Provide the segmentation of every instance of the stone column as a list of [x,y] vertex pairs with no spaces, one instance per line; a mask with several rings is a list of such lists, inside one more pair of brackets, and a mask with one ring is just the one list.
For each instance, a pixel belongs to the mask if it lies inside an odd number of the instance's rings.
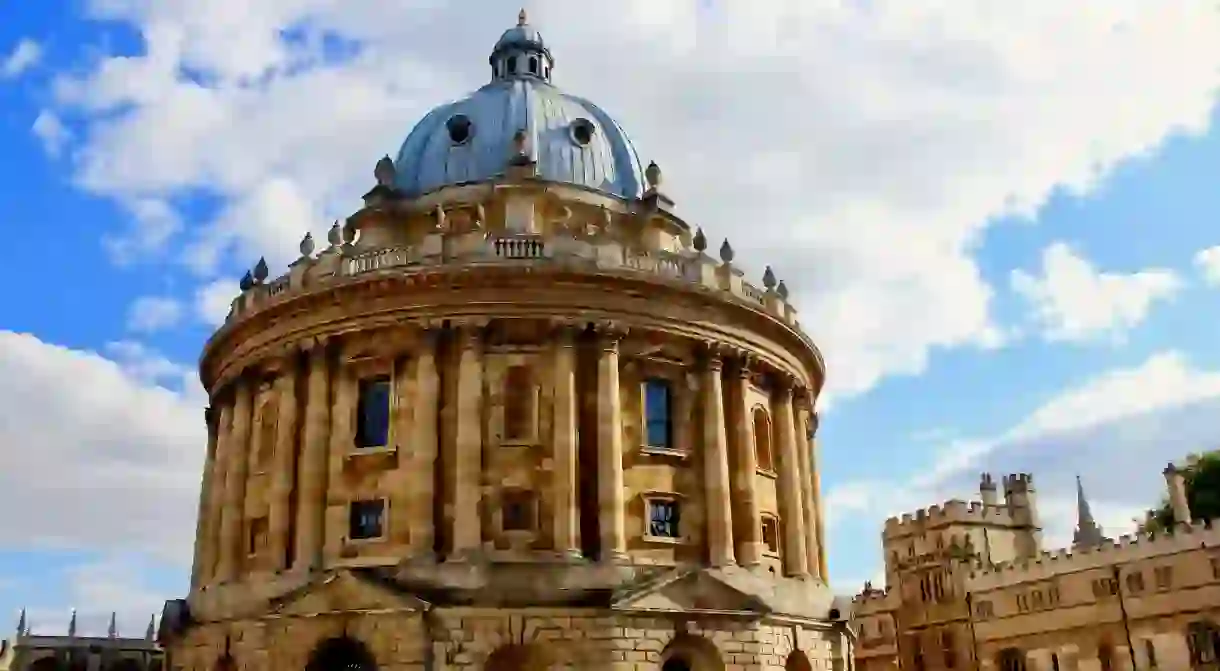
[[297,530],[293,569],[320,569],[323,540],[323,527],[328,475],[328,450],[330,426],[330,376],[328,351],[325,342],[313,342],[309,351],[307,386],[300,461],[298,465]]
[[297,394],[298,367],[296,357],[297,352],[294,348],[285,358],[283,369],[276,383],[277,420],[274,443],[270,509],[268,523],[271,556],[267,564],[273,571],[287,568],[290,537],[291,495],[296,477]]
[[[348,502],[345,497],[330,498],[329,493],[334,484],[342,481],[345,461],[355,446],[355,421],[359,398],[359,378],[356,371],[350,366],[347,354],[340,345],[340,359],[331,376],[332,404],[330,419],[330,437],[326,462],[327,484],[323,515],[323,558],[328,564],[339,559],[348,536]],[[391,525],[394,520],[387,519]],[[389,528],[385,532],[389,536]]]
[[783,560],[786,574],[802,577],[808,576],[801,494],[799,458],[793,418],[791,379],[780,379],[777,384],[772,398],[773,408],[772,415],[774,419],[780,460],[778,476],[779,504],[784,534]]
[[581,558],[579,539],[579,513],[577,497],[578,430],[575,374],[576,370],[575,327],[561,323],[556,330],[554,342],[552,447],[553,453],[553,533],[555,550],[562,558]]
[[755,488],[756,472],[758,466],[753,437],[751,411],[749,400],[751,373],[747,360],[743,357],[737,364],[732,381],[733,387],[731,397],[736,407],[732,438],[737,470],[733,475],[733,495],[736,500],[737,513],[744,519],[738,521],[737,528],[744,533],[742,538],[738,540],[736,557],[742,566],[756,566],[760,563],[761,549],[761,517]]
[[453,559],[461,560],[480,548],[482,535],[479,511],[482,488],[481,479],[483,436],[483,374],[482,333],[479,327],[463,327],[459,332],[460,353],[457,388],[454,472],[455,476],[453,527]]
[[234,404],[232,426],[226,441],[226,465],[225,492],[220,533],[218,571],[218,581],[227,582],[237,578],[245,548],[243,535],[246,485],[253,409],[251,382],[243,376],[234,381]]
[[422,472],[411,479],[415,490],[415,510],[410,517],[418,522],[412,534],[413,553],[433,557],[435,503],[439,445],[438,420],[440,385],[436,357],[439,332],[435,330],[424,330],[420,334],[416,364],[416,385],[417,401],[413,410],[413,435],[412,446],[418,457],[417,466]]
[[626,559],[626,546],[622,432],[623,428],[621,402],[619,344],[626,332],[612,326],[599,329],[598,390],[597,408],[598,420],[598,493],[601,554],[603,560],[621,561]]
[[823,575],[820,569],[819,552],[820,545],[817,538],[819,527],[814,491],[814,478],[812,462],[812,443],[806,430],[806,424],[804,420],[806,416],[805,405],[810,402],[807,390],[801,390],[798,396],[801,403],[793,405],[794,441],[798,447],[798,465],[800,469],[800,477],[802,512],[804,523],[804,535],[806,555],[806,567],[810,575],[816,579],[823,580]]
[[704,421],[702,453],[706,508],[707,540],[710,566],[721,567],[734,564],[733,533],[727,439],[722,383],[723,363],[718,353],[711,353],[702,372],[703,417]]
[[816,527],[814,538],[816,545],[817,571],[823,582],[827,582],[829,577],[825,536],[824,518],[825,510],[822,504],[820,477],[821,472],[818,459],[819,445],[816,437],[819,421],[818,413],[814,410],[810,410],[811,434],[809,438],[809,450],[813,509],[815,513]]
[[200,492],[191,586],[194,590],[205,584],[211,579],[215,566],[215,522],[218,511],[218,504],[222,499],[213,491],[214,483],[223,481],[224,475],[221,471],[219,457],[219,413],[214,406],[205,409],[205,423],[207,427],[207,448]]
[[1192,516],[1188,501],[1186,488],[1185,475],[1176,465],[1171,462],[1163,472],[1166,482],[1169,500],[1174,519],[1175,526],[1190,525]]

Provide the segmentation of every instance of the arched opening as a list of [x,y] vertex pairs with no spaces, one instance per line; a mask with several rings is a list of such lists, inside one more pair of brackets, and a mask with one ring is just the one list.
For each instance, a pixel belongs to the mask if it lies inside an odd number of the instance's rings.
[[347,636],[342,636],[322,641],[313,651],[306,666],[306,671],[377,671],[376,660],[366,646],[358,640]]
[[672,640],[662,653],[660,671],[724,671],[725,667],[718,650],[710,641],[696,636],[682,634]]
[[806,654],[800,650],[792,650],[785,660],[784,667],[785,671],[812,671],[812,665]]
[[771,423],[767,412],[763,407],[759,406],[754,408],[752,416],[756,458],[758,468],[765,471],[774,471],[772,448],[772,434]]
[[1115,654],[1113,645],[1107,641],[1103,641],[1098,646],[1097,655],[1100,671],[1114,671]]
[[1190,660],[1193,669],[1199,670],[1220,668],[1220,628],[1208,621],[1196,621],[1189,624],[1187,630],[1187,641]]
[[539,65],[537,57],[531,56],[529,59],[529,73],[535,75],[539,74]]
[[1007,648],[1000,651],[997,660],[997,666],[1000,671],[1026,671],[1025,654],[1016,648]]
[[60,667],[59,661],[54,657],[44,657],[35,661],[31,664],[29,666],[30,671],[59,671]]

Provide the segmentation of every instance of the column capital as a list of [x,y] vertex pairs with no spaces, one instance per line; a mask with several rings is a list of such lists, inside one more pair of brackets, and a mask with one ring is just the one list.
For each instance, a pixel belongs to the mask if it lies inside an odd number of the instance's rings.
[[460,349],[464,351],[471,350],[476,350],[480,348],[485,340],[487,324],[486,322],[471,321],[469,322],[451,323],[451,327],[456,331],[458,345]]
[[573,347],[579,333],[584,329],[585,325],[574,319],[568,318],[556,317],[550,319],[547,324],[552,338],[557,344],[563,347]]
[[742,351],[737,351],[733,357],[733,370],[737,377],[741,379],[748,379],[753,377],[758,366],[758,362],[757,358],[748,352]]
[[777,394],[782,398],[793,399],[796,388],[796,380],[794,376],[784,371],[772,371],[769,375],[770,380]]
[[597,336],[598,341],[604,351],[617,351],[620,343],[629,334],[629,328],[621,322],[608,320],[603,320],[593,323],[593,329]]

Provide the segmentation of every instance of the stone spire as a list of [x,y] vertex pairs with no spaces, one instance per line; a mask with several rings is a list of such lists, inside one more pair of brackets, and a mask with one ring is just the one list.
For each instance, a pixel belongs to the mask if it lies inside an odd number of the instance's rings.
[[77,613],[76,609],[72,609],[71,614],[70,620],[68,628],[68,637],[75,637],[77,630]]
[[112,611],[108,627],[108,637],[114,639],[112,638],[117,638],[118,632],[117,628],[116,613]]
[[145,634],[145,639],[150,641],[154,640],[156,636],[156,632],[155,623],[156,616],[154,613],[150,618]]
[[27,616],[26,609],[23,607],[20,612],[20,615],[16,630],[17,637],[21,637],[25,634],[27,627]]
[[1077,492],[1077,523],[1073,536],[1073,547],[1095,547],[1109,541],[1103,534],[1101,527],[1095,521],[1088,501],[1085,494],[1081,478],[1078,474],[1076,478]]

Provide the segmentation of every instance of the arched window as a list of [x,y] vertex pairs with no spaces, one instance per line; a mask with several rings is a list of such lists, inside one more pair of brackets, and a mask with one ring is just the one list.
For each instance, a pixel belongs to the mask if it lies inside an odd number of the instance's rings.
[[1211,623],[1204,621],[1196,621],[1189,624],[1187,630],[1187,640],[1191,664],[1197,666],[1220,663],[1220,629]]
[[1007,648],[999,652],[997,664],[999,671],[1026,671],[1025,656],[1021,651],[1015,648]]
[[765,471],[774,471],[774,466],[772,450],[772,426],[767,412],[762,406],[756,406],[753,411],[752,415],[756,457],[758,468]]
[[667,449],[672,448],[672,387],[668,380],[657,378],[651,378],[644,383],[644,396],[646,435],[647,446]]
[[529,59],[529,73],[535,75],[539,74],[538,63],[537,57],[531,56]]

